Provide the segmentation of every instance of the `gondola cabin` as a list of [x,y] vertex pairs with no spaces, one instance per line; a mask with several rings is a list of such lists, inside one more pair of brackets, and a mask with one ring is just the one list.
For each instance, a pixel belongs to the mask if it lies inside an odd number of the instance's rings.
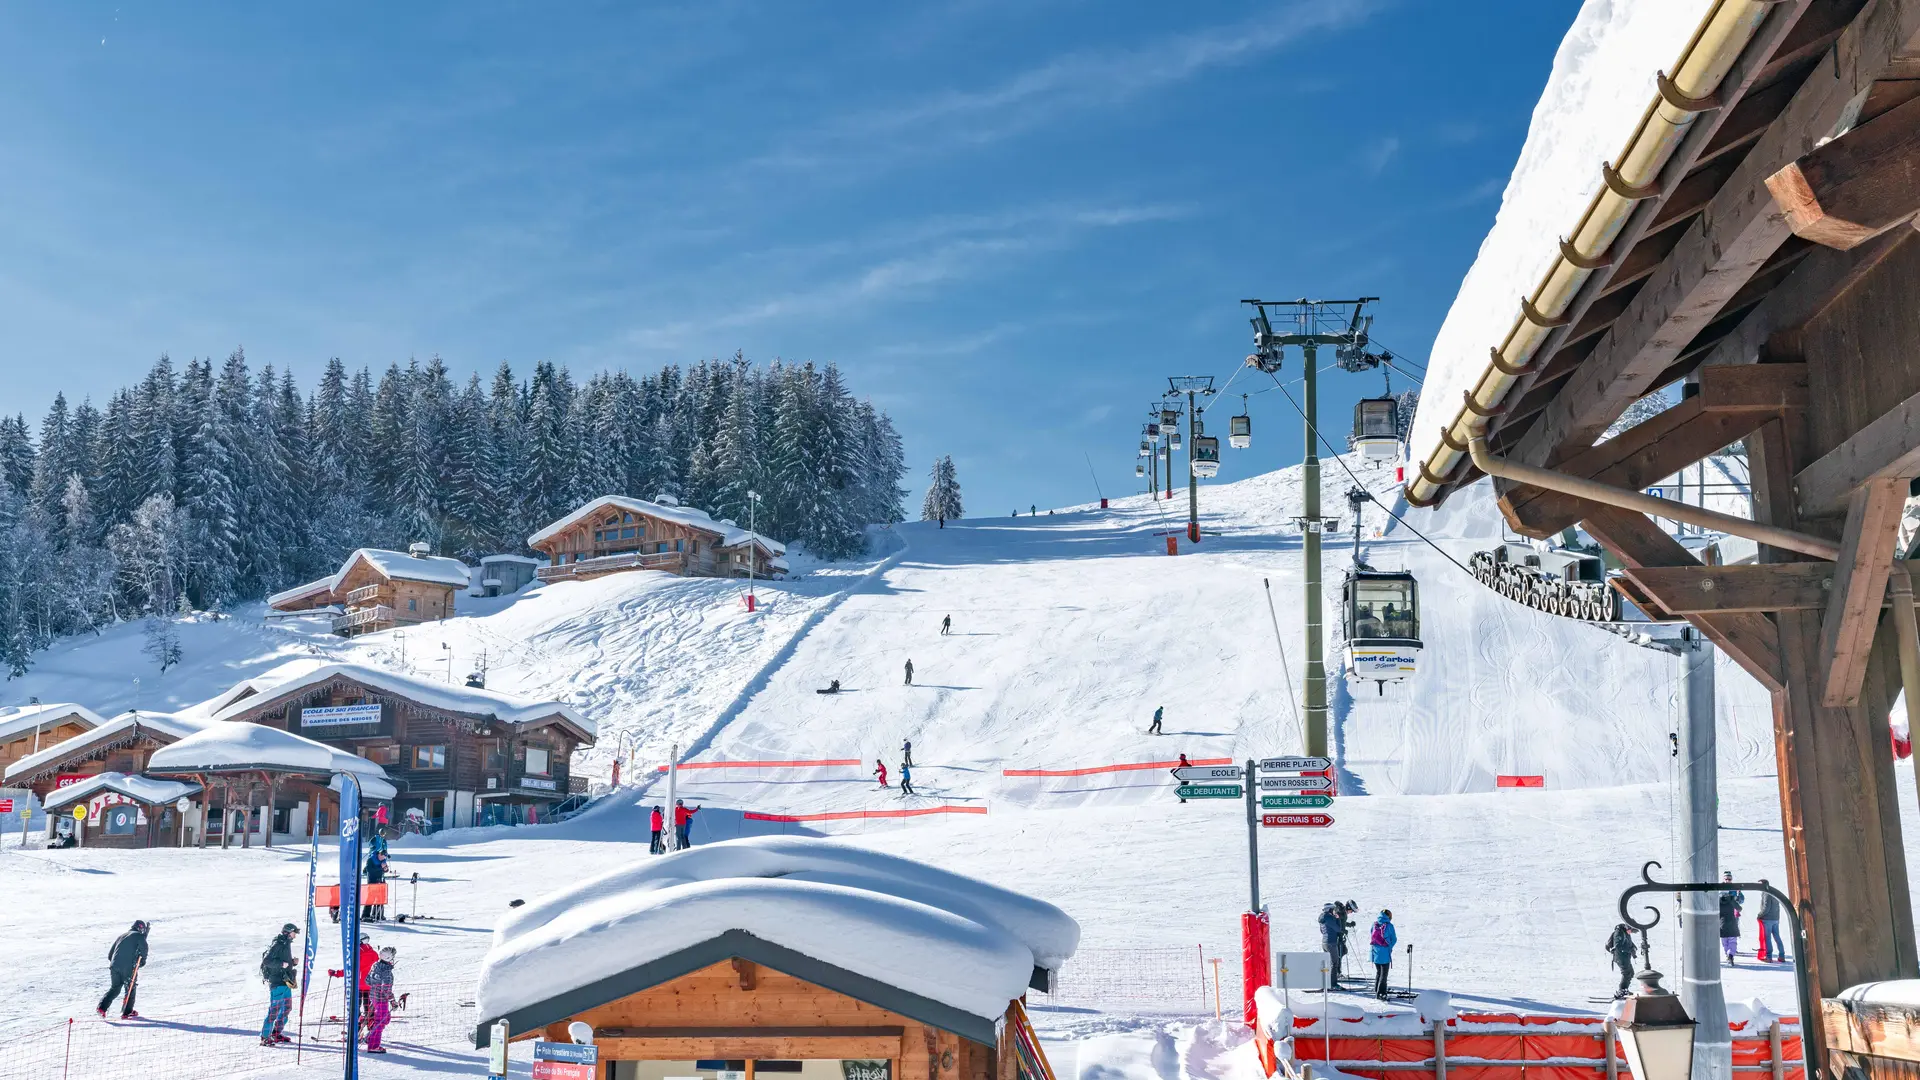
[[1160,427],[1163,433],[1171,433],[1176,430],[1179,416],[1178,410],[1172,409],[1161,409],[1160,414]]
[[1151,452],[1150,443],[1146,440],[1142,440],[1139,446],[1139,456],[1150,456]]
[[1251,435],[1250,416],[1242,414],[1230,417],[1229,443],[1232,448],[1243,449],[1250,447]]
[[1144,465],[1136,463],[1135,472],[1136,477],[1145,477],[1145,469]]
[[1348,574],[1342,591],[1346,618],[1346,666],[1351,678],[1375,680],[1382,693],[1386,682],[1400,682],[1414,674],[1422,645],[1419,632],[1418,585],[1413,575],[1405,571],[1380,571],[1358,568]]
[[1355,406],[1352,445],[1365,460],[1372,462],[1388,462],[1397,460],[1400,452],[1399,403],[1391,397],[1361,399]]
[[1169,442],[1170,449],[1174,451],[1179,451],[1182,447],[1182,441],[1181,434],[1176,431],[1171,434]]
[[1191,459],[1191,469],[1193,476],[1201,478],[1210,478],[1217,475],[1219,468],[1219,439],[1211,436],[1196,436],[1193,441],[1193,449]]

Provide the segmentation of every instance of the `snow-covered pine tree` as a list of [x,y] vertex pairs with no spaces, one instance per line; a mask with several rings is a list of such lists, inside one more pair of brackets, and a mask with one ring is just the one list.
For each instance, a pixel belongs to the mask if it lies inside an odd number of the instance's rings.
[[0,417],[0,481],[22,497],[27,493],[34,473],[36,451],[23,413],[10,417]]
[[137,471],[126,479],[125,503],[130,513],[149,497],[163,493],[172,499],[177,495],[178,457],[174,427],[181,422],[177,405],[178,389],[169,357],[163,353],[133,393],[131,419]]
[[934,520],[942,522],[962,518],[963,510],[960,489],[954,464],[950,456],[943,456],[935,460],[930,472],[930,484],[923,499],[922,520]]
[[33,473],[28,492],[30,500],[40,511],[58,519],[61,499],[65,491],[67,477],[80,470],[81,466],[74,442],[70,413],[64,394],[57,393],[53,403],[41,425],[39,442],[35,454]]
[[751,520],[756,528],[763,528],[760,511],[750,506],[749,491],[764,497],[770,492],[763,469],[759,425],[759,396],[763,388],[761,381],[743,371],[735,373],[735,384],[730,393],[729,406],[714,440],[714,468],[718,478],[711,512],[718,518],[730,518],[744,526]]
[[525,434],[524,469],[519,489],[523,510],[522,521],[545,524],[571,509],[572,478],[576,441],[568,424],[571,394],[565,384],[565,375],[549,362],[541,362],[536,367],[530,390]]

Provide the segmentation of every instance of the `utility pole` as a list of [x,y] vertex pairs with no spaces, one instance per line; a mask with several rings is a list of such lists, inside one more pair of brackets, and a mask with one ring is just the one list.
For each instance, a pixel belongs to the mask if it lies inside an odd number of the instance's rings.
[[[1197,514],[1197,478],[1192,468],[1195,438],[1205,432],[1198,398],[1210,397],[1215,393],[1212,376],[1180,376],[1170,378],[1167,396],[1177,401],[1179,396],[1184,393],[1187,400],[1186,412],[1188,423],[1186,445],[1188,465],[1189,511],[1188,540],[1194,543],[1199,542],[1199,530]],[[1171,456],[1169,462],[1169,499],[1171,496]]]
[[[1302,522],[1305,578],[1306,676],[1305,681],[1306,755],[1328,756],[1327,694],[1324,649],[1322,570],[1322,532],[1325,524],[1321,512],[1317,417],[1317,351],[1320,345],[1335,346],[1341,367],[1356,370],[1379,363],[1379,359],[1366,352],[1371,316],[1362,316],[1362,308],[1377,297],[1348,300],[1242,301],[1256,309],[1252,319],[1256,351],[1246,362],[1269,374],[1280,371],[1285,346],[1299,346],[1303,355],[1304,401],[1303,515]],[[1291,323],[1290,332],[1275,332],[1268,309],[1279,316],[1284,327]]]
[[[1685,707],[1679,761],[1684,808],[1682,816],[1683,870],[1687,881],[1713,881],[1719,877],[1717,794],[1717,735],[1715,717],[1715,649],[1696,629],[1685,629],[1675,651],[1683,669]],[[1721,960],[1718,937],[1718,896],[1712,892],[1684,893],[1680,997],[1698,1023],[1692,1075],[1700,1080],[1732,1080],[1732,1053],[1726,1006],[1721,981]]]
[[1146,456],[1149,462],[1149,491],[1155,500],[1159,500],[1159,447],[1160,431],[1158,423],[1159,411],[1157,406],[1150,406],[1149,412],[1150,422],[1142,428],[1143,440],[1147,446]]

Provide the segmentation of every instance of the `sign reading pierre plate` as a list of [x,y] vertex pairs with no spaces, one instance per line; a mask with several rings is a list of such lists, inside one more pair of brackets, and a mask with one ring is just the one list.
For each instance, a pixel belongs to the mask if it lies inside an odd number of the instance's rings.
[[304,708],[300,710],[301,724],[303,728],[314,728],[379,723],[381,719],[381,706],[377,703]]

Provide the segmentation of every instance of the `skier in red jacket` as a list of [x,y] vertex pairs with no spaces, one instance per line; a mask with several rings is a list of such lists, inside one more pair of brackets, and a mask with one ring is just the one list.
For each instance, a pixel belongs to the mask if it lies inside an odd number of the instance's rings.
[[684,850],[691,847],[690,834],[691,821],[700,808],[687,806],[683,800],[677,800],[674,815],[677,849]]
[[875,773],[878,778],[879,786],[884,789],[888,787],[887,777],[888,773],[883,761],[876,759],[876,768]]
[[651,834],[650,853],[655,854],[665,853],[662,838],[665,826],[664,822],[663,807],[655,806],[651,809],[650,818],[650,826]]

